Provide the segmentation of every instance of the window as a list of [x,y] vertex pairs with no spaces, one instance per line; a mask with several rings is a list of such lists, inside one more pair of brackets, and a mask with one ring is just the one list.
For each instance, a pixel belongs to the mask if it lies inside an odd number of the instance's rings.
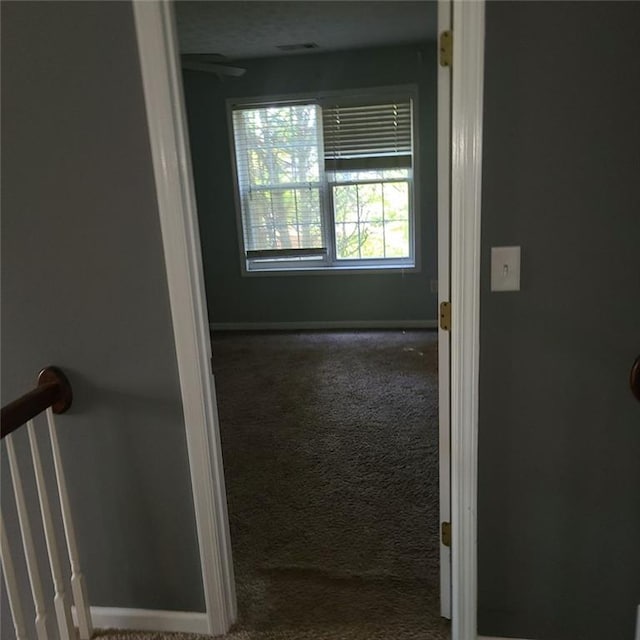
[[380,91],[375,94],[344,92],[307,99],[230,102],[244,271],[266,271],[410,268],[415,266],[415,218],[413,173],[414,167],[412,98],[413,90]]

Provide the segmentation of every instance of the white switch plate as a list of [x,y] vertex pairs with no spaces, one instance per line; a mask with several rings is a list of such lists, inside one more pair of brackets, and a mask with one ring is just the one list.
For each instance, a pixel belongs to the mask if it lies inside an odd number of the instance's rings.
[[492,247],[491,254],[491,291],[520,291],[520,246],[515,247]]

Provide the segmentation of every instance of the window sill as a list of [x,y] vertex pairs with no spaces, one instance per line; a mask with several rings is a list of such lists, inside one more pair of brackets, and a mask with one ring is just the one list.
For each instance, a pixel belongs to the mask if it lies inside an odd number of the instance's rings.
[[316,266],[304,268],[279,267],[255,269],[243,269],[242,273],[242,277],[291,276],[346,275],[383,275],[397,274],[402,275],[406,273],[416,273],[420,272],[420,268],[416,265],[408,264],[383,266],[379,265],[356,266],[354,265],[341,266],[320,267]]

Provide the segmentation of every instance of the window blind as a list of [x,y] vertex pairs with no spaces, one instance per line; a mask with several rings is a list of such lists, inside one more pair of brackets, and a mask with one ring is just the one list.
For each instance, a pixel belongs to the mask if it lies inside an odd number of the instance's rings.
[[410,99],[396,102],[389,101],[357,105],[342,105],[338,104],[323,106],[322,111],[325,165],[327,170],[335,170],[355,168],[386,168],[402,166],[406,167],[411,166],[412,142],[411,111],[412,107]]
[[293,255],[296,249],[323,248],[320,187],[320,145],[319,108],[316,104],[296,104],[240,109],[233,110],[233,125],[236,161],[246,253],[265,255],[269,252]]

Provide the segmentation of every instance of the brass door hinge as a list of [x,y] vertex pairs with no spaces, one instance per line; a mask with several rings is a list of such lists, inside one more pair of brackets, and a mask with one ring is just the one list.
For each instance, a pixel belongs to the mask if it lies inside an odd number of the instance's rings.
[[440,54],[440,65],[443,67],[452,67],[452,33],[449,29],[440,34],[439,50]]
[[442,302],[440,305],[440,326],[442,330],[449,331],[451,327],[451,306],[450,302]]
[[447,547],[451,547],[451,522],[441,522],[441,540],[443,545]]

